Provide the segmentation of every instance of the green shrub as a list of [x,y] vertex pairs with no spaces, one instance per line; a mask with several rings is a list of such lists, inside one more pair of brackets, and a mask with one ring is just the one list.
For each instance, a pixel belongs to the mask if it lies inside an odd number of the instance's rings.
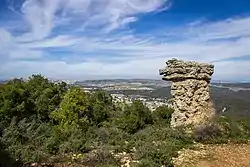
[[194,132],[194,139],[199,142],[206,143],[222,143],[226,142],[224,136],[223,137],[223,132],[218,125],[214,124],[210,124],[197,128]]
[[184,133],[182,138],[179,137],[179,138],[174,135],[174,131],[170,128],[168,127],[164,127],[156,125],[155,125],[148,127],[136,133],[133,138],[130,142],[132,142],[131,147],[135,147],[136,148],[135,157],[137,159],[141,162],[139,166],[160,166],[164,165],[169,167],[173,165],[172,162],[172,157],[173,157],[177,156],[177,152],[181,149],[189,146],[192,142],[188,136],[184,137]]
[[94,149],[102,148],[105,147],[105,149],[109,149],[110,151],[112,150],[116,152],[121,152],[129,150],[129,147],[128,142],[132,137],[132,135],[126,132],[121,129],[114,126],[110,126],[108,127],[92,127],[87,131],[86,136],[87,140],[86,142],[86,146],[89,150]]
[[62,128],[58,126],[54,126],[52,130],[52,132],[51,137],[50,137],[44,142],[46,150],[50,153],[57,154],[71,153],[70,152],[76,153],[85,152],[86,150],[86,145],[85,147],[86,140],[86,136],[85,131],[84,131],[76,126],[72,126],[66,130],[60,129]]
[[7,147],[6,150],[7,150],[12,154],[15,159],[19,159],[25,163],[34,162],[40,162],[46,160],[50,155],[46,153],[46,152],[43,146],[43,142],[49,137],[51,132],[51,128],[46,124],[38,121],[34,119],[34,120],[29,121],[26,119],[20,120],[22,121],[17,122],[16,119],[13,119],[9,127],[5,128],[1,140],[1,142],[5,143]]
[[248,118],[236,117],[226,116],[222,116],[217,119],[218,124],[221,128],[223,132],[223,137],[227,139],[228,141],[233,142],[239,143],[244,142],[248,142],[246,141],[250,140],[250,119]]
[[199,142],[206,143],[226,143],[230,142],[239,143],[244,143],[249,141],[250,139],[250,119],[248,118],[237,117],[225,116],[217,116],[212,124],[207,125],[200,128],[196,129],[194,135],[194,139]]
[[127,132],[132,134],[145,127],[145,126],[153,123],[153,120],[151,112],[141,101],[136,100],[130,105],[126,105],[123,111],[123,113],[121,117],[117,119],[117,123],[119,127]]
[[154,122],[157,123],[161,123],[162,121],[164,125],[165,124],[170,125],[170,121],[171,121],[172,114],[174,111],[173,109],[165,105],[163,105],[158,107],[157,107],[155,111],[153,113]]
[[120,166],[118,161],[111,155],[111,153],[104,149],[102,150],[96,150],[88,153],[83,156],[83,158],[80,158],[78,161],[80,160],[80,164],[81,164],[85,166],[92,167],[102,167],[106,166],[109,167],[116,166],[116,167]]

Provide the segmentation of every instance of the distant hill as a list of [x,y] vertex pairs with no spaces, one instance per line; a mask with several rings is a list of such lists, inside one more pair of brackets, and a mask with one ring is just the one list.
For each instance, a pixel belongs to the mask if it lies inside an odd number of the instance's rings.
[[[217,112],[221,112],[225,108],[225,113],[236,115],[250,116],[250,83],[212,83],[210,87],[210,91],[213,102],[217,111]],[[139,95],[151,97],[156,98],[167,98],[167,99],[171,98],[170,89],[170,82],[160,80],[140,79],[118,79],[112,80],[94,80],[84,81],[75,83],[84,87],[87,85],[96,84],[100,85],[105,84],[119,84],[119,83],[123,84],[127,84],[136,83],[141,84],[141,86],[145,86],[154,88],[154,90],[113,90],[108,92],[113,93],[121,93],[127,95]]]
[[0,84],[3,84],[9,81],[4,80],[0,80]]
[[[226,109],[225,113],[230,114],[242,116],[250,116],[250,90],[247,90],[233,91],[227,88],[220,88],[211,86],[210,89],[211,97],[215,107],[218,113],[220,113],[225,107]],[[126,95],[133,95],[135,94],[140,95],[157,98],[167,98],[167,99],[171,98],[170,89],[170,87],[161,87],[163,88],[159,88],[152,91],[142,90],[129,90],[115,91],[111,91],[111,93],[122,93]]]
[[[211,97],[217,111],[217,112],[221,112],[225,106],[227,114],[243,115],[246,116],[250,116],[250,90],[244,90],[238,91],[236,92],[226,88],[224,88],[210,87],[210,91]],[[165,87],[167,88],[161,88],[153,91],[149,93],[145,93],[150,96],[159,97],[171,97],[170,91],[170,87]]]
[[212,85],[220,86],[224,87],[239,88],[250,88],[250,83],[213,83]]
[[76,84],[82,83],[80,84],[89,83],[104,83],[102,84],[107,83],[125,83],[123,82],[129,83],[133,83],[137,82],[144,83],[149,83],[162,82],[160,83],[164,82],[163,80],[147,79],[105,79],[101,80],[91,80],[77,81]]
[[211,96],[215,106],[218,111],[223,111],[221,110],[225,107],[227,108],[226,113],[236,115],[250,116],[250,90],[245,90],[235,91],[229,90],[231,89],[223,88],[211,87]]

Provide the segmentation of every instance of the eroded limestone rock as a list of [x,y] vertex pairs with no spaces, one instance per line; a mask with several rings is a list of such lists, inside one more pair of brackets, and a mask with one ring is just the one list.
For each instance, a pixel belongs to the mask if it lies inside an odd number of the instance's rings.
[[173,127],[189,125],[198,125],[204,123],[208,120],[214,115],[214,110],[210,98],[209,89],[209,85],[211,77],[214,72],[214,66],[210,64],[194,62],[192,61],[184,61],[173,59],[166,62],[167,66],[165,69],[160,70],[160,75],[163,75],[163,80],[172,81],[171,90],[173,106],[174,110],[175,110],[172,116],[171,124]]

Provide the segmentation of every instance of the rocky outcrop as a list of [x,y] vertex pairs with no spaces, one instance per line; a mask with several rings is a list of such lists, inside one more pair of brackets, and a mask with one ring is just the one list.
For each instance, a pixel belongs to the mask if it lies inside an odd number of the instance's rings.
[[163,75],[163,80],[172,81],[171,90],[173,106],[174,110],[175,110],[172,116],[171,125],[173,127],[189,125],[196,125],[201,124],[205,122],[211,118],[214,114],[214,110],[212,104],[210,100],[209,85],[211,77],[214,72],[214,66],[210,64],[194,62],[192,61],[184,61],[173,59],[166,62],[167,66],[165,69],[160,70],[160,75]]

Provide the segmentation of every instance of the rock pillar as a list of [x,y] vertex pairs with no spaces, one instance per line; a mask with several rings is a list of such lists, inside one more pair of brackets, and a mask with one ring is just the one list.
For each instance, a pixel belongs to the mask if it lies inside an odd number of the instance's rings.
[[211,118],[214,114],[214,110],[210,99],[209,86],[212,74],[214,73],[214,66],[210,64],[194,62],[192,61],[184,61],[173,59],[166,62],[167,66],[165,69],[160,70],[160,75],[163,75],[163,80],[172,81],[171,90],[174,113],[172,114],[171,125],[173,127],[191,125],[198,125],[202,124]]

